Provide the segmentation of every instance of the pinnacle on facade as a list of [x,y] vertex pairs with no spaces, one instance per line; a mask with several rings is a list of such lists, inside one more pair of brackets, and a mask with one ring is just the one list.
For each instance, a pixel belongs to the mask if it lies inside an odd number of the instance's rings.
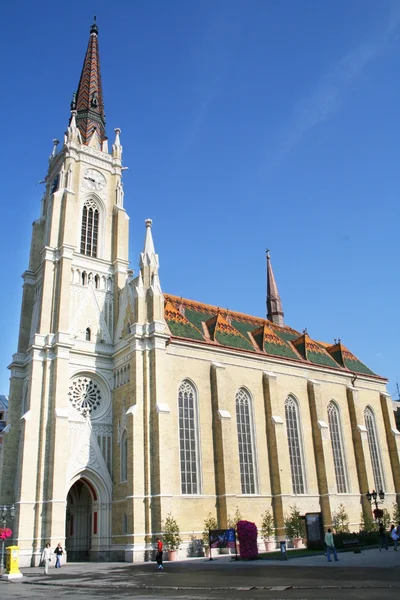
[[267,307],[267,319],[280,326],[284,326],[284,314],[281,301],[272,268],[269,250],[267,250],[267,299],[266,303]]
[[101,78],[98,39],[98,28],[95,17],[90,32],[90,36],[77,91],[73,96],[71,104],[71,110],[76,112],[76,124],[80,132],[83,144],[93,146],[102,149],[103,143],[106,139],[105,126],[105,118],[103,98]]

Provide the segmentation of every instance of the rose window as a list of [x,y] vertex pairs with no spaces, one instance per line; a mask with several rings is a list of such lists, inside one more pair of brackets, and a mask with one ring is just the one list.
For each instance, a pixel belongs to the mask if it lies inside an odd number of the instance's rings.
[[70,386],[68,396],[73,407],[81,413],[86,414],[91,414],[92,412],[97,410],[101,403],[101,393],[100,388],[92,379],[85,377],[80,377],[82,378],[75,379]]

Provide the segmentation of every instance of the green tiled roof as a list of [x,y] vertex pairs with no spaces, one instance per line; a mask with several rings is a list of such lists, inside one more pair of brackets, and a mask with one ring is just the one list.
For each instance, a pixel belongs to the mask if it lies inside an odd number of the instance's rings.
[[316,365],[368,375],[377,376],[340,343],[330,347],[326,344],[312,340],[307,333],[302,335],[287,326],[280,327],[268,320],[218,308],[213,306],[165,294],[165,319],[173,336],[211,343],[216,343],[226,347],[261,353],[285,359],[303,361]]

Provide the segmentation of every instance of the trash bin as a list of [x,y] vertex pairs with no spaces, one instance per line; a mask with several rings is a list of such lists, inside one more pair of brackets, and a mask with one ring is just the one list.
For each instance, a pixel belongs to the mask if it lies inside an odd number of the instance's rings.
[[9,579],[23,577],[19,570],[19,546],[10,546],[6,548],[6,567],[5,578]]
[[286,541],[280,541],[280,559],[283,560],[288,560],[287,556]]

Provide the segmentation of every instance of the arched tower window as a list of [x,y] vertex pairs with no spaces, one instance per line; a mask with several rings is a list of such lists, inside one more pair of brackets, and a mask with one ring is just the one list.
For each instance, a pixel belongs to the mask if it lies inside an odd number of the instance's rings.
[[251,405],[251,399],[249,393],[241,387],[236,394],[236,414],[240,470],[242,494],[255,494],[255,476],[254,453],[254,446],[252,426]]
[[91,331],[89,327],[86,330],[85,335],[85,339],[86,341],[90,341],[91,339]]
[[366,429],[367,429],[367,435],[373,473],[375,488],[377,492],[384,490],[384,482],[381,458],[378,443],[375,419],[374,413],[370,407],[366,407],[364,412]]
[[95,275],[94,281],[95,283],[95,288],[98,289],[100,284],[100,279],[99,275]]
[[285,400],[285,415],[288,440],[290,464],[291,470],[293,493],[296,494],[305,494],[305,488],[302,444],[300,428],[300,417],[298,404],[294,397],[290,396]]
[[343,438],[340,415],[339,409],[335,402],[331,401],[327,407],[331,442],[336,480],[338,493],[348,493],[347,475],[344,454]]
[[181,476],[181,490],[183,494],[198,494],[200,489],[199,480],[199,462],[198,439],[197,395],[194,387],[189,381],[185,380],[180,384],[178,392],[179,424],[180,456]]
[[92,257],[97,257],[98,239],[99,217],[99,211],[95,202],[91,198],[85,202],[83,207],[82,216],[81,243],[80,253]]
[[127,481],[127,458],[128,454],[127,435],[125,430],[121,436],[120,449],[120,474],[121,482]]

